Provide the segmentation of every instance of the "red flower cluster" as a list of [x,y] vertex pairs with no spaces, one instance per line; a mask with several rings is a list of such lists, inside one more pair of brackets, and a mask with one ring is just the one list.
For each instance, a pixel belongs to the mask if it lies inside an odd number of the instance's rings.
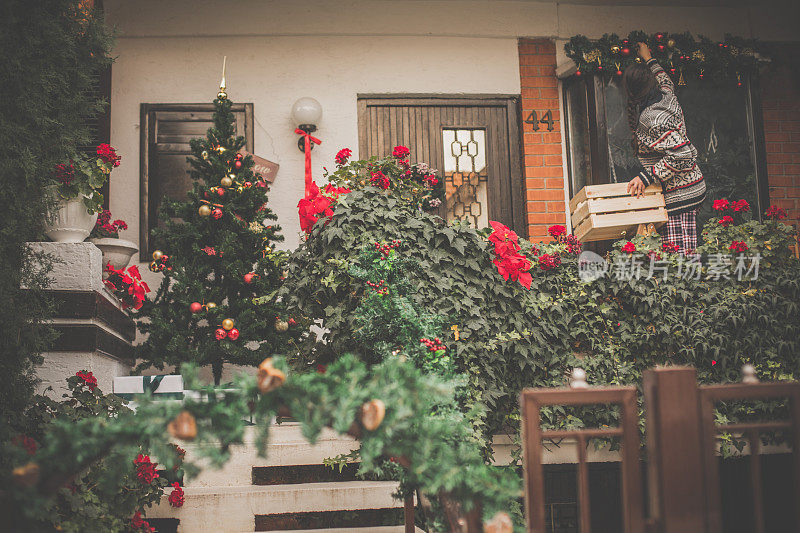
[[351,192],[350,189],[336,187],[331,184],[327,184],[325,188],[325,194],[322,193],[317,185],[312,182],[310,194],[299,201],[298,206],[301,229],[307,233],[310,233],[312,227],[321,216],[330,217],[334,215],[331,206],[339,195]]
[[118,219],[111,222],[111,214],[109,210],[104,209],[98,216],[95,226],[95,230],[100,236],[107,237],[117,237],[119,232],[119,231],[128,229],[127,223],[125,221]]
[[75,374],[82,382],[88,388],[93,391],[97,388],[98,384],[97,380],[93,373],[89,371],[80,371]]
[[377,294],[382,295],[388,294],[389,290],[388,286],[386,286],[385,280],[381,279],[378,284],[367,280],[366,284],[374,290]]
[[729,200],[722,198],[724,199],[719,199],[714,201],[712,207],[715,210],[719,211],[723,211],[729,208],[731,204],[727,201]]
[[151,526],[147,521],[142,518],[140,511],[137,511],[132,518],[131,523],[132,528],[136,531],[143,531],[147,533],[155,533],[155,528]]
[[553,237],[557,239],[561,236],[566,234],[567,230],[566,226],[560,225],[553,225],[548,228],[548,233]]
[[778,220],[787,218],[787,212],[783,209],[775,205],[771,205],[765,213],[766,217],[773,220]]
[[401,244],[401,240],[394,240],[390,243],[374,242],[373,246],[382,254],[382,259],[386,259],[392,250],[396,248]]
[[671,241],[664,241],[662,244],[662,250],[669,253],[678,253],[680,249],[677,244]]
[[731,225],[734,221],[734,220],[730,215],[726,215],[720,219],[718,223],[724,227],[727,227]]
[[575,255],[579,255],[581,253],[582,245],[581,243],[574,234],[568,234],[564,239],[568,253]]
[[110,263],[106,265],[106,270],[109,274],[107,279],[102,282],[121,300],[123,308],[132,307],[136,310],[141,308],[145,299],[145,295],[150,292],[149,285],[141,280],[141,276],[137,265],[128,266],[127,271],[124,269],[116,270]]
[[37,445],[34,439],[26,435],[18,434],[10,441],[14,444],[26,450],[29,455],[33,455],[37,449]]
[[349,148],[345,148],[336,153],[335,160],[337,165],[341,166],[347,163],[348,159],[352,156],[352,152]]
[[423,180],[426,186],[430,187],[431,188],[435,187],[438,183],[438,179],[435,174],[428,174],[424,176]]
[[98,157],[107,163],[112,165],[114,167],[118,167],[121,161],[121,157],[117,155],[115,149],[106,143],[101,143],[97,148],[96,152]]
[[394,158],[400,159],[404,159],[410,155],[410,151],[407,147],[400,145],[401,146],[396,146],[393,150],[392,154]]
[[732,241],[731,245],[729,246],[729,250],[730,250],[734,252],[744,252],[748,250],[749,248],[744,242],[740,241]]
[[518,282],[529,290],[532,280],[532,275],[528,272],[531,267],[531,262],[524,256],[519,253],[520,247],[518,241],[518,236],[514,232],[504,225],[495,221],[490,221],[493,231],[488,240],[493,243],[495,247],[495,258],[493,262],[497,267],[499,272],[505,280],[520,281]]
[[326,365],[319,363],[316,365],[316,369],[317,373],[324,374],[327,372],[327,365]]
[[546,271],[554,269],[561,264],[561,260],[558,255],[542,254],[538,259],[539,265],[542,270]]
[[628,241],[621,249],[621,251],[628,253],[632,253],[636,251],[636,247],[635,246],[632,242]]
[[138,454],[137,458],[134,461],[137,476],[143,484],[151,484],[156,479],[160,477],[156,470],[157,463],[152,463],[150,459],[149,455]]
[[69,164],[62,163],[55,166],[54,173],[55,178],[59,180],[63,185],[67,186],[71,185],[74,179],[75,175],[74,161],[70,160]]
[[446,347],[442,344],[440,339],[436,338],[432,339],[423,338],[419,341],[427,347],[429,351],[434,352],[440,350],[446,350]]
[[217,255],[217,253],[214,247],[209,246],[205,246],[200,250],[204,252],[209,256],[213,256]]
[[736,212],[747,212],[751,209],[747,201],[743,199],[736,201],[731,204],[732,209]]
[[370,183],[374,186],[385,190],[389,188],[390,184],[390,180],[380,171],[371,173]]
[[184,492],[179,483],[174,481],[171,485],[173,489],[168,498],[169,504],[173,507],[179,508],[183,506],[185,501]]

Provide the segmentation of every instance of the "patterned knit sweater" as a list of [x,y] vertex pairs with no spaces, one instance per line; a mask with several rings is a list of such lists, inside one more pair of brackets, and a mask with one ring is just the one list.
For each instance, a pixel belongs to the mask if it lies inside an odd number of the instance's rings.
[[696,162],[698,152],[687,137],[682,109],[674,92],[674,86],[672,81],[655,59],[651,59],[648,63],[660,87],[661,99],[647,105],[640,113],[635,130],[635,137],[639,146],[639,160],[645,169],[638,175],[645,184],[660,183],[664,192],[666,207],[669,216],[697,209],[706,197],[706,185],[701,171]]

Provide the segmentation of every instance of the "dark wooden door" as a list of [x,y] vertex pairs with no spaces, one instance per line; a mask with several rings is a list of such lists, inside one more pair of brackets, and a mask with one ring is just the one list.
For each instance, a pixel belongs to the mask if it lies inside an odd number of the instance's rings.
[[[140,190],[140,260],[147,261],[154,248],[150,234],[151,229],[163,224],[159,219],[159,209],[164,198],[182,200],[192,186],[187,158],[191,153],[189,142],[192,138],[204,137],[208,129],[213,126],[213,114],[214,108],[212,104],[141,104],[141,167]],[[247,151],[253,153],[253,103],[233,104],[236,134],[245,137]]]
[[473,226],[486,227],[489,220],[499,221],[512,228],[523,237],[527,235],[524,208],[525,203],[521,160],[519,118],[519,98],[515,96],[481,96],[459,97],[432,95],[361,95],[358,100],[359,122],[359,157],[385,156],[391,153],[394,146],[403,145],[410,149],[412,162],[428,162],[445,182],[446,199],[441,210],[442,218],[468,220]]

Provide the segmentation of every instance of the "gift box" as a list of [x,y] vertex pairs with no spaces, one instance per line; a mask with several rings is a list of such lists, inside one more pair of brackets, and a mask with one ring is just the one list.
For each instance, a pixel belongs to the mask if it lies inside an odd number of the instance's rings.
[[152,376],[130,376],[114,377],[113,392],[124,399],[129,400],[133,400],[138,395],[142,395],[148,392],[152,394],[155,399],[175,399],[182,400],[184,396],[183,386],[184,387],[183,379],[181,375],[154,375]]

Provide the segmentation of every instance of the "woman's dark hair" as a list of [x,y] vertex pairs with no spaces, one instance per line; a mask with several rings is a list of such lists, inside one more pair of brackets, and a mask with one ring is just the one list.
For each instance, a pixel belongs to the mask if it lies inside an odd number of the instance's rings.
[[654,75],[649,66],[644,63],[635,62],[626,67],[622,79],[622,84],[627,96],[627,113],[629,126],[632,134],[632,145],[634,152],[638,152],[638,142],[635,133],[636,128],[638,124],[641,104],[645,101],[648,95],[655,90],[657,86],[657,82]]

